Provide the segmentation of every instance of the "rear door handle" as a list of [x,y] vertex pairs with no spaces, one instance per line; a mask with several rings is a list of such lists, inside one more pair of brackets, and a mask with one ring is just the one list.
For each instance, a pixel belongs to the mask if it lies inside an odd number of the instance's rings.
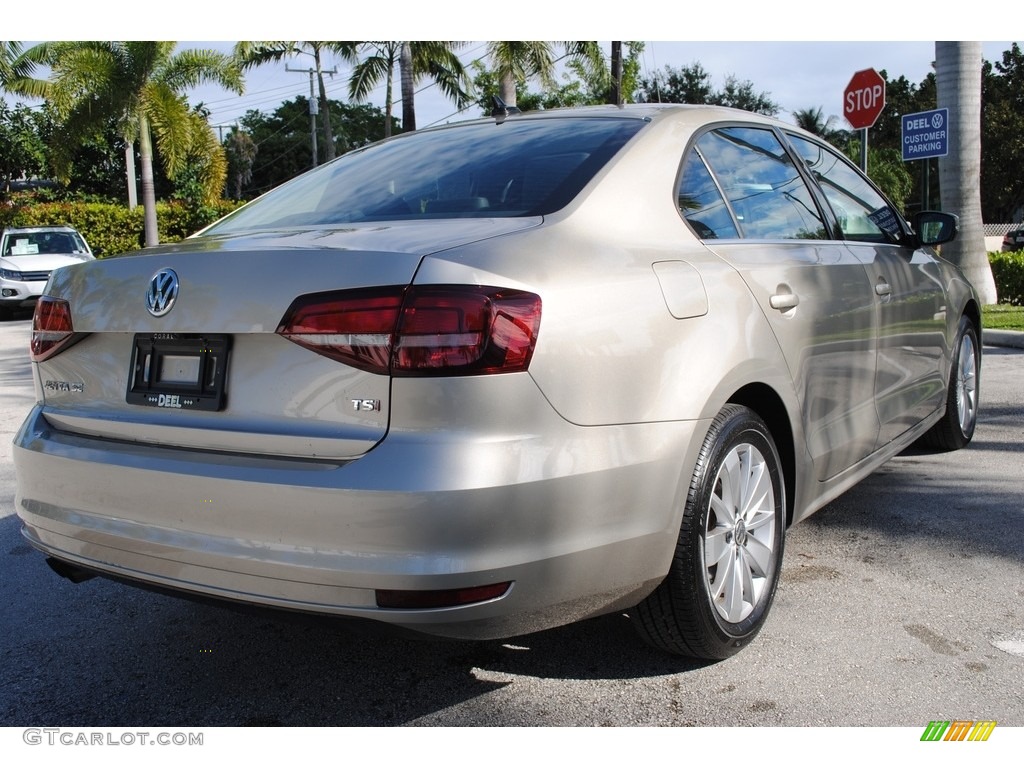
[[770,306],[774,309],[782,311],[787,311],[794,308],[800,303],[797,295],[792,293],[778,293],[771,296],[769,300]]
[[891,295],[892,291],[891,285],[880,279],[875,285],[875,293],[881,297],[887,297]]

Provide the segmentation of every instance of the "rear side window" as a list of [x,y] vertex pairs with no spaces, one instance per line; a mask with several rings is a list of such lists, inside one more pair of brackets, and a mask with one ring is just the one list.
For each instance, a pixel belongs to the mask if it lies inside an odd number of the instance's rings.
[[896,213],[885,200],[843,157],[828,148],[799,136],[790,134],[788,137],[794,148],[801,156],[820,186],[837,220],[844,239],[863,242],[896,243],[901,239],[902,231]]
[[509,119],[502,124],[478,123],[410,134],[352,152],[275,190],[205,232],[214,235],[264,228],[410,219],[474,217],[478,218],[544,215],[565,206],[599,170],[646,122],[633,118]]
[[[708,132],[697,141],[696,148],[728,201],[737,228],[742,237],[754,239],[823,239],[827,237],[823,218],[807,186],[787,152],[771,130],[754,127],[726,127]],[[708,183],[695,161],[688,157],[684,167],[679,194],[681,208],[683,199],[698,199]],[[720,225],[708,227],[715,232],[725,232],[728,228]],[[706,237],[696,225],[692,225],[701,237]],[[683,214],[689,221],[690,217],[684,209]]]
[[696,149],[692,149],[684,161],[677,198],[679,210],[698,236],[703,239],[738,238],[739,234],[737,230],[731,213],[715,182]]

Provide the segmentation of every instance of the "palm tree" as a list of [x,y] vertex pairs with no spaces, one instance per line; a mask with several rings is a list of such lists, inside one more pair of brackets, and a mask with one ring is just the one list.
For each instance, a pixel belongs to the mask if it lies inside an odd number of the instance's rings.
[[252,168],[258,152],[257,146],[250,134],[236,127],[225,142],[225,147],[231,175],[233,197],[236,201],[242,198],[242,187],[252,180]]
[[940,191],[943,210],[960,216],[960,234],[956,240],[943,246],[943,255],[959,265],[974,285],[984,304],[995,304],[997,296],[984,242],[979,183],[981,164],[981,100],[982,46],[976,42],[935,42],[936,85],[938,106],[949,108],[949,139],[948,156],[939,158]]
[[[139,140],[146,247],[159,243],[152,161],[154,138],[168,176],[174,179],[192,159],[203,158],[200,173],[209,198],[218,196],[227,171],[222,149],[205,119],[189,107],[182,93],[208,80],[241,94],[243,89],[241,73],[229,57],[215,51],[194,49],[174,53],[176,42],[161,41],[62,41],[42,43],[24,52],[14,63],[24,75],[35,66],[49,66],[51,75],[47,81],[24,76],[16,78],[7,87],[20,94],[48,100],[61,123],[59,134],[64,140],[52,146],[51,162],[57,175],[66,177],[74,142],[108,120],[115,119],[130,152],[135,140]],[[134,171],[128,181],[134,188]]]
[[394,70],[399,58],[400,43],[393,41],[368,41],[363,44],[364,49],[369,49],[371,53],[354,67],[349,82],[349,98],[358,101],[363,101],[382,80],[386,81],[385,94],[385,122],[384,133],[385,137],[391,137],[393,110],[393,82]]
[[487,55],[498,77],[500,85],[500,98],[510,108],[516,106],[516,89],[518,83],[537,77],[545,88],[553,85],[555,70],[555,50],[552,44],[546,41],[492,41],[487,44]]
[[23,48],[20,42],[14,41],[0,41],[0,89],[6,89],[10,83],[30,76],[32,69],[31,64],[22,59]]
[[791,113],[798,127],[816,135],[835,145],[843,143],[848,137],[846,131],[834,128],[837,118],[834,114],[825,119],[823,107],[800,109]]
[[797,126],[804,130],[824,138],[835,121],[835,116],[831,116],[826,119],[822,107],[797,110],[793,112],[792,116],[796,122]]
[[243,41],[236,44],[234,54],[241,67],[245,69],[269,62],[278,62],[289,57],[303,55],[312,57],[318,84],[319,111],[327,161],[334,160],[337,152],[324,78],[324,54],[331,53],[348,62],[356,62],[357,42],[295,41]]
[[563,51],[561,56],[556,55],[557,49],[553,43],[546,41],[497,41],[488,43],[487,55],[500,83],[499,96],[506,106],[515,107],[517,102],[516,86],[534,77],[539,79],[543,88],[553,87],[557,62],[567,59],[577,65],[581,74],[588,80],[609,80],[604,53],[597,41],[563,41],[559,43]]
[[362,45],[371,53],[355,67],[349,81],[350,98],[363,101],[383,80],[386,84],[385,101],[385,136],[390,136],[393,110],[393,82],[395,65],[400,67],[403,113],[402,132],[416,130],[414,99],[415,82],[427,75],[460,110],[471,103],[472,82],[456,51],[465,44],[454,41],[370,41]]

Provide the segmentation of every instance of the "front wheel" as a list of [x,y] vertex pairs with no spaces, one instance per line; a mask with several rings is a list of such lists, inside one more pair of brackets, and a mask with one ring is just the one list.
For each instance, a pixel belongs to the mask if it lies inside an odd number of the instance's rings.
[[925,447],[945,451],[957,450],[966,446],[972,439],[977,424],[981,350],[978,341],[978,333],[973,322],[965,316],[961,318],[954,347],[945,407],[942,418],[920,439],[920,444]]
[[766,424],[749,408],[728,404],[715,418],[703,443],[688,491],[676,551],[669,572],[662,584],[632,612],[639,632],[650,644],[674,654],[714,660],[730,657],[753,639],[765,623],[781,569],[786,515],[784,485],[776,448]]

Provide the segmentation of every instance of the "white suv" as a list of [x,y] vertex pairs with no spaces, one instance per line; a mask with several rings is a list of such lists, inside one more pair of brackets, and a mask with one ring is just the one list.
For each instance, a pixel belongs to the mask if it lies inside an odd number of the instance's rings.
[[7,227],[0,236],[0,318],[4,318],[18,308],[31,307],[42,292],[51,272],[55,269],[93,259],[92,252],[82,236],[73,228],[67,226]]

